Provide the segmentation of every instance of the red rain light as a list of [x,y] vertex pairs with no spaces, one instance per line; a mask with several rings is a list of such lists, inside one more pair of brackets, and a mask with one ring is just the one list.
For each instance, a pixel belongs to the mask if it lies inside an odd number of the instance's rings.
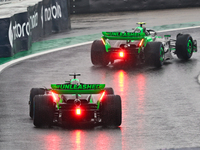
[[55,93],[52,92],[52,94],[54,102],[57,102],[57,98],[55,94]]
[[81,115],[81,110],[82,109],[78,108],[76,110],[76,115]]
[[101,101],[103,98],[105,94],[105,91],[104,91],[101,96],[99,100]]
[[102,37],[101,40],[105,46],[105,44],[106,44],[104,39]]
[[140,47],[143,45],[144,39],[142,39],[139,44],[139,48]]
[[124,57],[124,52],[119,52],[119,57]]

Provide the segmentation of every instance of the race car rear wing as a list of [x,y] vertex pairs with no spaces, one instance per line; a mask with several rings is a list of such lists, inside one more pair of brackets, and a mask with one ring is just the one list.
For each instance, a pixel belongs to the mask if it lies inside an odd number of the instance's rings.
[[82,84],[78,85],[74,84],[75,85],[71,84],[51,84],[52,89],[51,91],[58,94],[98,94],[102,92],[103,90],[104,92],[105,84]]
[[143,33],[127,32],[102,32],[104,38],[111,40],[140,40],[144,38],[145,34]]
[[54,89],[51,91],[57,94],[99,94],[105,90],[101,89],[103,90],[60,90]]

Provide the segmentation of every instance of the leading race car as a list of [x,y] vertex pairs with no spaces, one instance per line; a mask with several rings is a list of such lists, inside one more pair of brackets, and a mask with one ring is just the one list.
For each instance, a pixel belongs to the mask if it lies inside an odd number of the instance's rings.
[[116,60],[119,59],[130,62],[134,64],[141,64],[146,63],[152,65],[156,67],[161,67],[165,61],[173,58],[170,52],[174,52],[180,60],[189,60],[194,52],[197,52],[197,41],[192,38],[190,34],[177,34],[176,40],[170,39],[171,35],[166,35],[163,37],[157,36],[157,33],[153,30],[147,30],[143,25],[146,23],[142,22],[138,22],[139,26],[135,28],[132,32],[102,32],[103,36],[102,36],[101,40],[96,40],[92,43],[91,50],[91,62],[95,65],[106,66],[110,63],[112,63]]
[[72,127],[78,124],[78,125],[90,123],[94,125],[111,126],[116,126],[116,127],[121,125],[121,97],[118,95],[114,95],[114,92],[112,88],[105,88],[105,84],[86,84],[80,83],[80,79],[75,78],[81,74],[71,74],[69,75],[75,77],[63,84],[51,84],[51,89],[39,88],[32,88],[30,92],[30,96],[29,103],[30,109],[29,113],[31,118],[33,118],[33,124],[37,127],[45,126],[60,125],[66,127]]

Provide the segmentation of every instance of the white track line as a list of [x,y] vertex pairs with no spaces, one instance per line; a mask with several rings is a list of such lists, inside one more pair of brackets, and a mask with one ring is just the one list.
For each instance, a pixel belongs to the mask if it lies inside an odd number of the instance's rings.
[[[49,50],[42,52],[41,52],[34,54],[19,58],[8,62],[1,65],[0,66],[0,73],[6,68],[15,64],[16,63],[21,62],[19,61],[24,61],[24,60],[39,56],[54,52],[59,51],[66,49],[67,49],[80,46],[88,44],[90,44],[94,41],[88,41],[90,42],[86,42],[82,43],[69,46],[67,46],[63,47],[50,50]],[[158,31],[158,33],[161,32],[166,32],[180,30],[192,29],[196,28],[200,28],[200,26],[196,26],[192,27],[188,27],[182,28],[170,29],[166,30]],[[200,82],[200,74],[198,77],[198,81]]]
[[41,52],[34,54],[33,54],[23,57],[10,61],[4,64],[0,65],[0,73],[6,68],[15,64],[16,63],[21,62],[19,61],[24,61],[24,60],[39,56],[54,52],[59,51],[66,49],[67,49],[80,46],[88,44],[90,44],[93,42],[91,41],[83,43],[82,43],[69,46],[67,46],[63,47],[50,50],[44,51],[45,52]]
[[168,29],[168,30],[156,31],[159,32],[157,33],[162,32],[174,31],[181,30],[192,29],[196,28],[200,28],[200,26],[194,26],[192,27],[188,27],[182,28]]

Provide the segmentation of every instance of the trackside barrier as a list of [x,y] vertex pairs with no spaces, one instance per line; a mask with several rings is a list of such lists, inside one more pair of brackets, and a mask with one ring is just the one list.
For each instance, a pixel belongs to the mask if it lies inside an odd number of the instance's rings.
[[6,18],[0,19],[0,57],[9,57],[21,51],[25,51],[29,49],[32,43],[39,40],[44,37],[45,37],[54,33],[60,32],[65,30],[70,29],[71,25],[70,20],[69,1],[65,0],[44,0],[40,2],[39,2],[33,6],[28,7],[26,12],[19,13],[14,15],[9,18]]
[[110,12],[117,11],[128,11],[147,10],[159,9],[178,8],[195,7],[199,7],[200,5],[200,1],[198,0],[70,0],[70,8],[71,14],[88,13]]

